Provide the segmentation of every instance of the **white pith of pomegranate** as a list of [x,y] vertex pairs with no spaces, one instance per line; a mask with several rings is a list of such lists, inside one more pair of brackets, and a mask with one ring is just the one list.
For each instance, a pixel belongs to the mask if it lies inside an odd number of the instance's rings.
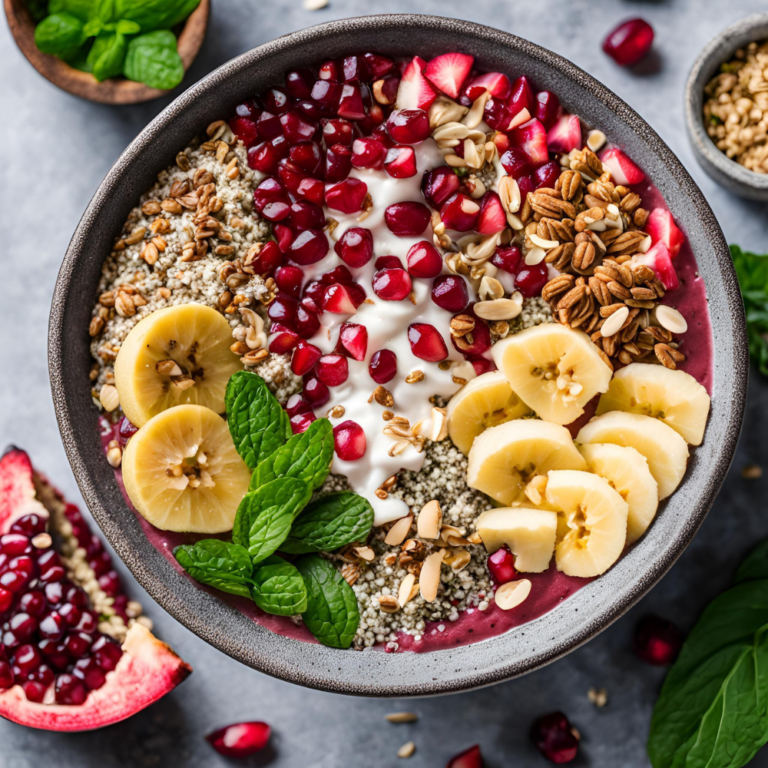
[[102,727],[123,720],[160,698],[185,679],[192,670],[168,646],[156,639],[142,622],[140,605],[129,601],[98,537],[92,534],[76,507],[67,503],[33,468],[26,452],[11,447],[0,460],[0,584],[0,665],[0,716],[29,727],[61,731],[83,731]]

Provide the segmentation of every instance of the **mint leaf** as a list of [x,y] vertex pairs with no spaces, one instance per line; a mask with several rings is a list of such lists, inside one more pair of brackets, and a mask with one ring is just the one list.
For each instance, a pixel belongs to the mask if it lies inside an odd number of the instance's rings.
[[233,528],[233,542],[247,548],[254,565],[275,552],[289,534],[293,521],[310,500],[312,489],[308,484],[299,479],[286,477],[276,479],[247,494],[239,506]]
[[116,31],[121,34],[126,35],[138,34],[141,30],[140,25],[136,22],[124,19],[120,19],[116,25]]
[[201,540],[193,545],[184,545],[174,548],[174,555],[181,566],[197,581],[226,592],[251,598],[251,578],[253,567],[249,553],[244,547],[215,539]]
[[199,4],[200,0],[115,0],[115,12],[118,18],[136,21],[144,32],[161,29],[168,29],[185,20]]
[[284,552],[298,554],[334,550],[351,543],[365,541],[373,525],[374,511],[369,502],[363,497],[351,492],[328,494],[309,505],[292,526],[289,536],[279,548]]
[[307,591],[302,577],[296,567],[279,557],[274,555],[268,557],[260,563],[253,576],[254,586],[252,590],[252,598],[259,608],[270,614],[285,616],[290,616],[302,613],[307,609]]
[[745,306],[750,357],[763,375],[768,375],[768,255],[760,255],[744,251],[737,245],[731,245],[730,247]]
[[107,79],[121,74],[128,44],[124,36],[118,32],[100,34],[95,40],[87,58],[87,62],[97,80],[101,82]]
[[232,376],[228,383],[225,396],[225,405],[230,432],[238,451],[249,468],[255,469],[258,464],[279,448],[290,438],[292,433],[288,416],[269,389],[261,377],[251,372],[239,371]]
[[97,4],[95,0],[50,0],[48,7],[48,14],[69,13],[84,22],[86,22],[95,16]]
[[133,38],[129,43],[123,72],[126,77],[132,80],[143,83],[153,88],[164,90],[172,89],[182,81],[184,74],[184,67],[177,50],[177,40],[171,31],[156,31]]
[[35,42],[39,50],[44,53],[62,56],[73,52],[85,42],[86,38],[83,29],[83,22],[74,15],[67,13],[59,13],[48,16],[35,28]]
[[304,623],[316,639],[324,645],[339,648],[349,648],[358,629],[360,617],[355,593],[339,572],[332,564],[318,556],[309,554],[298,559],[296,565],[306,584],[308,595],[307,609],[303,614]]
[[313,489],[320,487],[328,474],[334,450],[333,430],[329,420],[325,418],[314,420],[305,432],[295,435],[285,444],[258,464],[252,475],[250,486],[252,490],[278,477],[297,477],[309,483]]

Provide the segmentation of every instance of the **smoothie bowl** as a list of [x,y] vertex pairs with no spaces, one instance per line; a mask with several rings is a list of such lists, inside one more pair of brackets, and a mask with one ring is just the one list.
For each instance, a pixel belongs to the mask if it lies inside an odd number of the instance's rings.
[[619,616],[666,572],[700,525],[730,464],[740,425],[748,372],[741,302],[725,242],[705,200],[671,152],[635,113],[591,78],[555,55],[512,36],[473,24],[424,16],[385,16],[336,22],[281,38],[231,62],[182,96],[142,133],[110,172],[80,224],[59,277],[51,321],[51,378],[62,436],[85,497],[115,549],[154,598],[200,636],[246,664],[288,680],[330,690],[371,695],[425,694],[479,686],[529,671],[576,647]]

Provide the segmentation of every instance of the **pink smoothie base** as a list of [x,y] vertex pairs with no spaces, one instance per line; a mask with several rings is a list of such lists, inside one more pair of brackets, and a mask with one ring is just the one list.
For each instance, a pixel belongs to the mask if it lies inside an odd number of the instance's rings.
[[[522,605],[511,611],[502,611],[492,602],[486,611],[470,608],[461,613],[456,621],[428,622],[419,642],[406,632],[398,635],[399,651],[424,652],[443,650],[489,639],[540,617],[556,607],[592,580],[567,576],[557,571],[554,564],[542,574],[525,574],[532,583],[531,595]],[[674,262],[681,287],[665,296],[663,303],[675,307],[687,319],[688,331],[683,337],[680,349],[688,357],[680,367],[699,381],[711,395],[712,379],[712,335],[704,282],[698,275],[698,267],[687,239]],[[202,589],[224,601],[266,629],[303,642],[317,642],[303,625],[289,618],[273,616],[263,612],[248,600],[199,585]],[[184,578],[190,578],[177,562],[173,554],[174,547],[205,537],[162,531],[151,526],[133,507],[125,491],[119,468],[116,479],[129,507],[133,510],[150,542]],[[632,188],[642,197],[645,209],[667,207],[659,191],[647,180]],[[111,439],[117,439],[117,428],[110,425],[105,417],[101,417],[100,424],[104,448]],[[569,428],[573,435],[594,414],[597,398],[587,405],[585,414]],[[381,645],[373,649],[382,652],[386,648]]]

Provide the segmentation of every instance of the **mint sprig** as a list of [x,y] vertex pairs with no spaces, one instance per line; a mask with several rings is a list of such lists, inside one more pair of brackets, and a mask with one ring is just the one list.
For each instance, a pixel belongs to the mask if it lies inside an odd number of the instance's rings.
[[290,616],[303,613],[307,608],[307,590],[303,579],[297,568],[280,557],[273,555],[265,559],[254,573],[252,595],[254,602],[264,611],[275,615]]
[[743,251],[737,244],[730,247],[742,294],[746,315],[749,351],[750,356],[763,375],[768,375],[768,255],[761,255]]
[[246,597],[251,597],[253,565],[248,552],[244,547],[215,539],[201,540],[193,545],[182,545],[174,549],[174,555],[181,566],[197,581],[226,592]]

